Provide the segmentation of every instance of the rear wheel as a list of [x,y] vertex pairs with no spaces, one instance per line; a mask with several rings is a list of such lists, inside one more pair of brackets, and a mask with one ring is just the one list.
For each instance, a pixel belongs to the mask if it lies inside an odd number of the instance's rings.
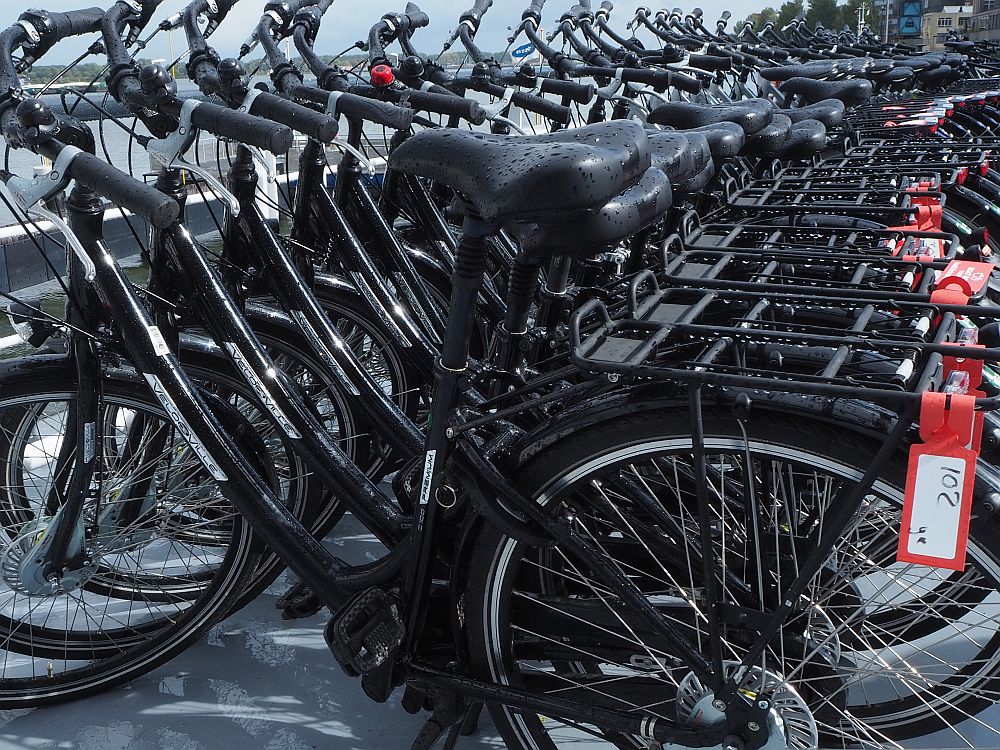
[[[1000,544],[995,524],[973,521],[967,570],[956,575],[895,561],[904,466],[899,460],[874,487],[828,561],[748,681],[777,687],[786,700],[784,743],[789,747],[881,747],[895,739],[925,735],[970,718],[1000,697]],[[678,649],[658,636],[615,597],[577,554],[562,547],[533,548],[488,525],[474,543],[468,584],[459,607],[467,616],[471,652],[487,679],[667,721],[685,720],[707,691],[678,657]],[[704,601],[689,424],[683,412],[658,410],[621,417],[577,430],[532,457],[518,472],[522,488],[553,511],[571,516],[578,532],[596,544],[671,622],[708,654]],[[878,445],[858,435],[794,417],[755,412],[745,442],[734,420],[708,412],[705,419],[717,578],[723,602],[736,607],[771,609],[807,551],[801,541],[816,527],[840,487],[858,480]],[[491,713],[505,741],[511,748],[598,747],[646,748],[645,740],[494,705]],[[737,665],[756,635],[744,625],[723,628],[723,658]],[[1000,728],[974,726],[979,746],[1000,743]],[[973,746],[957,728],[947,745]]]

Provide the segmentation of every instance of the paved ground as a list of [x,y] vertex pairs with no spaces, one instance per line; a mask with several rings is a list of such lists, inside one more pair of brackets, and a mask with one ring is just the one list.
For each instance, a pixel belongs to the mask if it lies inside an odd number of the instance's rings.
[[[290,579],[283,578],[255,602],[211,631],[207,638],[165,666],[124,688],[62,706],[35,710],[0,712],[0,750],[55,748],[82,750],[232,750],[406,750],[426,717],[410,716],[395,702],[379,707],[364,696],[357,681],[346,676],[331,656],[321,634],[328,617],[321,614],[298,621],[283,621],[273,603],[287,589]],[[373,552],[376,545],[356,526],[357,534],[346,533],[336,551],[343,558],[359,562]],[[458,746],[463,750],[481,750],[503,746],[489,737],[491,727],[486,725],[484,738],[467,738]]]
[[[206,639],[167,665],[123,689],[63,706],[30,711],[0,712],[0,750],[66,748],[77,750],[307,750],[407,750],[424,717],[407,715],[395,701],[379,707],[364,696],[357,681],[346,677],[335,663],[322,638],[325,615],[290,622],[282,621],[273,603],[289,584],[284,578],[246,609],[213,629]],[[925,739],[917,748],[994,747],[988,727],[1000,725],[1000,707],[995,707],[961,728],[965,743],[953,733]],[[375,553],[377,547],[358,525],[341,525],[337,555],[357,563]],[[503,748],[486,719],[478,737],[462,738],[458,750],[496,750]]]

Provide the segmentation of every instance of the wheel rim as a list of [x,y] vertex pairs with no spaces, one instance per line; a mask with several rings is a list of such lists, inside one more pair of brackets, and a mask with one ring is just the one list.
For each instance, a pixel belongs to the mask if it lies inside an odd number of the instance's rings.
[[[852,606],[826,592],[826,601],[815,601],[840,634],[837,648],[849,661],[831,670],[843,681],[826,702],[835,708],[833,718],[829,709],[820,728],[827,742],[846,745],[880,747],[890,735],[907,735],[929,715],[945,712],[963,719],[971,696],[990,701],[998,694],[994,675],[1000,667],[994,646],[1000,642],[999,627],[990,623],[989,611],[982,615],[983,605],[1000,611],[1000,598],[997,594],[998,566],[994,559],[972,543],[969,552],[971,566],[961,579],[913,573],[915,566],[891,566],[881,563],[894,556],[894,544],[865,567],[856,562],[853,570],[841,564],[841,574],[862,597],[870,599],[866,609],[852,621],[845,609]],[[526,548],[507,538],[496,555],[488,584],[484,638],[488,646],[487,662],[495,680],[523,682],[525,668],[504,650],[503,638],[517,639],[518,615],[501,598],[518,594],[504,594],[509,580],[517,578]],[[921,607],[932,614],[936,606],[955,605],[947,599],[947,591],[959,584],[967,590],[977,585],[988,592],[973,598],[981,612],[968,607],[965,619],[942,619],[941,626],[923,635],[904,654],[896,643],[877,643],[892,637],[906,636],[906,626],[894,634],[886,629],[886,622],[898,621],[907,608]],[[540,494],[539,502],[553,502],[568,497],[581,479],[659,454],[679,454],[686,447],[682,438],[675,441],[652,441],[591,460],[550,483]],[[829,459],[826,465],[817,466],[816,456],[789,447],[752,441],[754,456],[771,454],[792,465],[806,466],[815,473],[822,471],[852,482],[861,476],[857,469]],[[933,671],[926,663],[919,682],[909,672],[916,647],[948,647],[964,637],[961,631],[977,633],[973,646],[952,654],[945,667],[935,662]],[[894,519],[898,530],[898,489],[879,482],[861,518],[884,524]],[[544,723],[507,711],[510,724],[526,747],[546,747],[552,740],[542,739],[541,725],[554,725],[550,719]],[[819,664],[806,663],[817,675],[812,677],[777,658],[785,678],[798,686],[814,681],[815,687],[830,687],[830,670],[823,674]],[[740,456],[744,443],[726,438],[708,438],[708,449],[729,457]],[[923,595],[915,597],[911,580],[909,600],[902,597],[900,586],[886,585],[891,580],[899,581],[909,576],[925,580]],[[882,533],[874,534],[861,521],[855,525],[853,543],[870,545],[882,541]],[[556,744],[588,737],[584,730],[560,728]],[[674,654],[647,650],[647,668],[660,658],[664,662]],[[676,585],[677,593],[697,601],[697,588],[688,582],[686,594],[684,585]],[[593,655],[571,667],[579,674],[592,667]],[[670,669],[662,669],[665,691],[672,689]],[[823,651],[823,643],[809,642],[803,651]],[[858,552],[845,543],[839,551],[859,559]],[[564,681],[571,668],[565,667],[557,682]],[[620,566],[635,578],[640,577],[633,564],[633,570]],[[741,655],[737,645],[728,644],[735,657]],[[810,594],[819,600],[815,582]],[[939,593],[937,604],[928,592]],[[874,692],[877,685],[883,690],[881,697]],[[880,583],[875,574],[879,571],[885,580]],[[533,601],[534,610],[544,606]],[[895,663],[886,656],[895,654]],[[550,664],[550,672],[559,671]]]

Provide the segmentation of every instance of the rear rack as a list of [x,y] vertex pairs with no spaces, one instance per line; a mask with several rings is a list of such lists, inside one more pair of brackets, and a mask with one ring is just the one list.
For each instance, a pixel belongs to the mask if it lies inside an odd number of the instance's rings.
[[[1000,358],[1000,350],[976,346],[966,331],[975,327],[963,318],[1000,319],[1000,310],[974,304],[976,298],[944,297],[962,304],[942,304],[932,300],[944,272],[960,247],[953,234],[909,232],[725,225],[698,226],[690,220],[683,236],[675,235],[663,242],[661,271],[645,270],[631,277],[625,303],[611,311],[600,299],[589,300],[571,316],[572,362],[584,371],[607,376],[707,384],[755,391],[852,398],[888,405],[902,405],[944,385],[949,357],[990,360]],[[981,398],[976,403],[985,410],[1000,407],[1000,400]],[[904,252],[900,248],[916,250],[929,240],[938,253]]]

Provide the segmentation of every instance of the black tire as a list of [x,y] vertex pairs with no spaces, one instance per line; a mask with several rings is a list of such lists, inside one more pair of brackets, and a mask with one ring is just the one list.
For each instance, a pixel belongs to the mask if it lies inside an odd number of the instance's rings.
[[[94,630],[76,632],[78,617],[67,614],[73,600],[84,609],[91,606],[86,598],[101,597],[108,587],[88,589],[86,584],[67,595],[44,597],[12,591],[4,578],[0,585],[7,593],[0,596],[0,649],[5,650],[0,675],[0,709],[27,708],[85,697],[128,682],[166,662],[185,649],[228,612],[235,598],[242,592],[259,561],[259,549],[246,522],[219,497],[185,511],[182,500],[168,499],[162,512],[175,515],[210,512],[210,520],[217,531],[226,531],[224,550],[206,558],[194,590],[175,597],[172,610],[161,602],[148,604],[150,615],[142,620],[143,597],[106,604],[101,622],[84,610],[83,623],[94,622]],[[23,367],[0,371],[0,414],[30,414],[33,406],[71,401],[76,395],[75,379],[64,360],[31,357]],[[103,408],[167,421],[162,409],[150,396],[147,388],[129,373],[106,372],[103,378]],[[109,553],[135,558],[137,571],[149,572],[141,564],[143,550],[134,546],[127,551]],[[61,629],[51,622],[56,603],[67,608],[66,625]],[[149,543],[172,549],[176,546],[167,529]],[[18,595],[22,600],[39,599],[40,603],[16,618]],[[190,474],[202,494],[212,484],[207,475]],[[53,602],[41,623],[31,621],[32,612],[43,612],[45,598]],[[2,489],[4,503],[11,502],[6,484]],[[267,455],[255,457],[254,463],[266,464]],[[7,554],[12,545],[6,540],[0,553]],[[170,442],[164,455],[177,455]],[[9,453],[2,453],[0,459],[6,464]],[[107,549],[98,551],[104,561]],[[6,465],[2,476],[9,476]]]
[[[903,601],[866,596],[862,585],[870,563],[850,554],[855,543],[885,543],[877,531],[897,520],[906,463],[898,459],[876,485],[864,514],[814,585],[807,627],[790,622],[781,637],[780,672],[792,672],[795,648],[810,656],[790,682],[814,716],[824,746],[853,746],[842,734],[845,708],[853,715],[850,731],[892,740],[926,735],[972,716],[995,702],[1000,690],[1000,622],[975,620],[976,641],[940,680],[933,669],[915,689],[884,698],[858,697],[858,680],[883,680],[886,691],[913,678],[893,671],[893,664],[864,667],[875,642],[889,632],[895,646],[912,648],[906,623],[894,633],[884,629],[914,601],[927,608],[939,603],[943,617],[931,638],[959,635],[965,621],[948,621],[946,613],[955,604],[945,595],[915,594]],[[593,688],[566,687],[567,675],[582,686],[594,671],[608,686],[608,668],[599,669],[600,657],[609,658],[617,676],[629,651],[655,654],[664,661],[650,671],[658,677],[652,687],[628,673],[609,689],[627,695],[628,681],[643,698],[647,714],[674,717],[677,684],[689,673],[686,665],[674,666],[666,643],[642,641],[632,630],[627,638],[608,628],[602,598],[552,572],[560,564],[582,581],[586,567],[562,552],[529,547],[485,523],[469,546],[468,578],[457,608],[466,615],[469,653],[482,678],[537,689],[558,689],[563,696],[627,706],[592,692]],[[556,433],[560,439],[523,450],[528,458],[516,473],[522,490],[549,507],[570,507],[584,530],[600,529],[608,549],[625,556],[628,575],[660,596],[664,592],[683,602],[697,601],[696,566],[688,567],[691,582],[675,591],[663,581],[681,581],[691,546],[676,543],[676,528],[658,526],[626,492],[612,493],[642,475],[637,468],[665,456],[682,465],[690,450],[690,427],[684,410],[649,409]],[[757,460],[786,460],[796,509],[806,501],[791,481],[792,468],[803,476],[830,477],[855,482],[878,447],[872,439],[819,422],[756,410],[747,428],[757,476]],[[491,705],[495,725],[509,748],[553,749],[590,735],[556,721]],[[974,572],[977,585],[989,589],[989,608],[1000,606],[1000,537],[996,523],[972,520],[966,576],[953,584],[967,587]],[[730,470],[728,462],[741,460],[744,443],[737,424],[729,415],[705,411],[705,431],[713,483]],[[682,492],[692,494],[690,479],[679,475],[678,490],[664,489],[662,498],[651,491],[671,518],[682,519],[691,512],[681,505]],[[726,563],[726,580],[752,572],[753,558],[741,557],[734,542]],[[837,649],[817,649],[810,637],[829,621]],[[878,556],[870,564],[872,574],[895,570],[895,544],[889,544],[884,561]],[[728,629],[725,646],[738,656],[746,635]],[[733,540],[749,526],[722,515],[722,526]],[[615,737],[605,747],[647,747],[637,739]],[[683,606],[672,619],[697,622]],[[553,740],[547,732],[565,732],[569,737]],[[911,575],[912,566],[903,566],[898,575]],[[651,528],[671,544],[650,537]],[[643,544],[626,544],[630,533]],[[976,618],[974,607],[960,612]],[[606,492],[613,502],[598,499]]]

